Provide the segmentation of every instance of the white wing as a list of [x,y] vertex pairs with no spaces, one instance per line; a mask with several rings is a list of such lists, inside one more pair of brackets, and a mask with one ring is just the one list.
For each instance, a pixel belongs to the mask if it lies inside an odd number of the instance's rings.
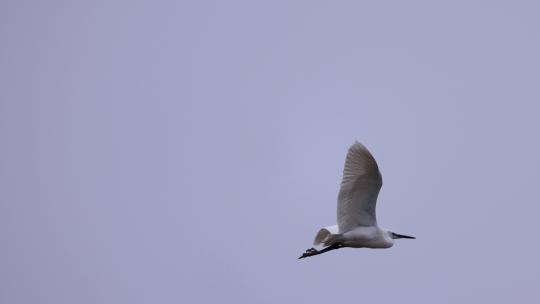
[[346,159],[340,191],[338,197],[337,219],[340,233],[346,232],[358,226],[374,226],[377,224],[376,219],[376,202],[382,183],[382,178],[375,160],[369,151],[362,144],[355,142],[349,149]]
[[332,226],[328,226],[321,229],[320,229],[315,238],[313,244],[316,246],[323,244],[327,239],[330,235],[339,233],[339,229],[337,224]]

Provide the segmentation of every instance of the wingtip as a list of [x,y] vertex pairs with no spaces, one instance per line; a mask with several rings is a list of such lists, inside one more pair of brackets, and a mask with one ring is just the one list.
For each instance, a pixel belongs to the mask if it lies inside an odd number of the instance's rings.
[[352,145],[351,145],[349,149],[356,149],[367,150],[367,149],[363,144],[356,140],[355,140]]

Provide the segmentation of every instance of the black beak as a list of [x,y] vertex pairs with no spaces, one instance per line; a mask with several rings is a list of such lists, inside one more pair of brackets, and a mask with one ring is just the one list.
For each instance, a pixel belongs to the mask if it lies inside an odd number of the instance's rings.
[[393,233],[394,238],[399,239],[399,238],[412,239],[416,239],[415,237],[411,236],[403,235],[395,233]]

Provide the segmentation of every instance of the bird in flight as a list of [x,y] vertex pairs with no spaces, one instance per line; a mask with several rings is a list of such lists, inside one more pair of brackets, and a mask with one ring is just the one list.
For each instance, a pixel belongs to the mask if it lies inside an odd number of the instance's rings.
[[367,148],[356,141],[349,149],[346,158],[341,185],[338,197],[337,212],[337,225],[325,227],[319,230],[315,237],[314,246],[323,245],[324,249],[318,250],[314,248],[307,249],[299,259],[316,255],[333,250],[346,247],[359,248],[389,248],[393,246],[395,238],[415,239],[415,237],[399,234],[381,228],[377,225],[376,212],[376,201],[382,185],[382,178],[375,160]]

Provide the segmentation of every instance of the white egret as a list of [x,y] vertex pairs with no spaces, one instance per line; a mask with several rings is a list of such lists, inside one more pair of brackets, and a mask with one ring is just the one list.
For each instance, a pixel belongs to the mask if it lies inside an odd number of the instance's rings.
[[389,248],[393,246],[395,239],[403,238],[408,239],[415,239],[415,237],[399,234],[378,227],[376,216],[376,202],[382,183],[382,178],[375,160],[367,148],[356,141],[349,149],[346,158],[341,186],[338,197],[337,214],[337,225],[325,227],[319,230],[315,237],[314,245],[324,245],[323,249],[319,250],[312,248],[308,249],[299,259],[316,255],[333,250],[345,247],[360,248]]

